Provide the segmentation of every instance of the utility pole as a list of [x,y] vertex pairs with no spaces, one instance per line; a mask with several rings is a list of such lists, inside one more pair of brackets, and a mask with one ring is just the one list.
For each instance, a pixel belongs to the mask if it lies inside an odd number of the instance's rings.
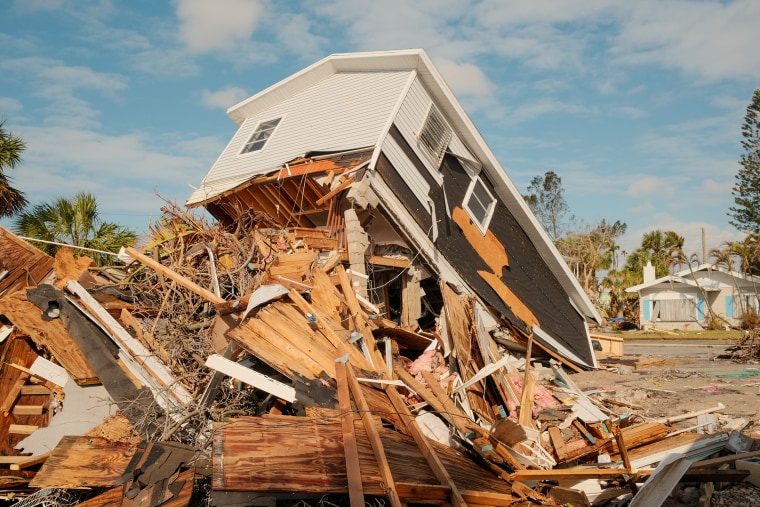
[[706,243],[705,234],[705,230],[704,226],[701,230],[702,234],[702,260],[700,264],[704,264],[706,261]]

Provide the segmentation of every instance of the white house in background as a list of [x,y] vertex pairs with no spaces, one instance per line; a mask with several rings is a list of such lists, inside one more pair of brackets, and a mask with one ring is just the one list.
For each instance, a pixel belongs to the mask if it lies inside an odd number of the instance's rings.
[[708,306],[724,325],[741,326],[743,313],[748,310],[758,314],[760,290],[760,277],[735,272],[710,264],[704,264],[691,270],[687,269],[671,275],[655,278],[653,266],[649,262],[644,271],[644,283],[625,289],[630,293],[639,293],[639,320],[642,328],[672,329],[701,329],[706,327],[706,320],[709,316]]

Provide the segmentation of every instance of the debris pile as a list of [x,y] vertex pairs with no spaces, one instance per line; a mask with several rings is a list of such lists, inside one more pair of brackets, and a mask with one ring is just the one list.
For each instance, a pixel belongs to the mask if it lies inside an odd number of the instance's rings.
[[[405,276],[412,259],[397,250],[371,256],[370,267],[387,273],[385,285],[368,287],[369,276],[352,259],[346,234],[321,228],[283,227],[264,212],[243,212],[232,226],[214,225],[169,205],[145,248],[124,250],[125,267],[98,267],[64,247],[53,260],[3,228],[0,232],[1,393],[2,497],[22,505],[293,505],[300,501],[360,505],[372,500],[393,505],[591,505],[615,498],[619,505],[659,505],[682,479],[705,483],[742,481],[751,471],[724,466],[756,455],[755,442],[736,431],[691,432],[672,425],[716,411],[712,409],[657,421],[637,416],[633,405],[580,391],[571,378],[576,365],[551,355],[489,312],[475,296],[458,294],[449,284],[405,285],[397,295],[393,277]],[[405,314],[413,314],[418,326],[403,325]]]

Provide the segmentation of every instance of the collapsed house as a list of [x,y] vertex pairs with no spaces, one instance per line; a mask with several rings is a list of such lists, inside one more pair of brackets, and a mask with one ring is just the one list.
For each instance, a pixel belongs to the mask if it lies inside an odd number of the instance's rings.
[[[630,406],[591,398],[576,387],[567,371],[598,367],[586,326],[600,318],[423,50],[331,56],[229,110],[240,128],[187,204],[207,209],[218,221],[212,223],[170,204],[142,247],[122,251],[123,266],[99,267],[63,248],[53,260],[8,231],[0,229],[0,287],[2,419],[2,498],[23,498],[23,506],[50,504],[51,495],[62,495],[57,504],[104,505],[291,505],[328,498],[337,504],[520,505],[590,505],[589,494],[601,499],[632,494],[651,473],[660,476],[649,491],[706,468],[722,481],[741,480],[747,473],[712,470],[737,456],[692,463],[724,451],[730,438],[724,430],[702,435],[670,430],[668,421],[632,420]],[[664,459],[672,451],[684,455],[680,462]],[[598,466],[599,456],[608,456],[609,466]],[[592,479],[595,489],[575,485]]]
[[[231,225],[250,209],[264,213],[282,227],[319,228],[343,250],[363,294],[402,311],[401,325],[415,325],[425,307],[421,302],[438,300],[437,280],[442,280],[461,293],[475,294],[507,335],[524,344],[531,335],[539,348],[582,367],[595,367],[586,323],[600,323],[600,317],[548,237],[456,98],[423,50],[332,55],[229,109],[228,113],[239,128],[196,191],[188,198],[188,206],[204,206],[220,222]],[[388,265],[387,256],[410,265]],[[395,294],[382,295],[374,286]]]

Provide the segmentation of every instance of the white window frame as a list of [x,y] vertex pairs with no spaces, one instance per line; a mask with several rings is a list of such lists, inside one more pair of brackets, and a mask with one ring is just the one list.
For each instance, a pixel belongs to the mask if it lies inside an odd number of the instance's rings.
[[[485,235],[487,231],[495,209],[497,201],[494,195],[485,184],[483,179],[478,175],[471,179],[463,201],[463,207],[483,235]],[[485,209],[485,215],[482,222],[470,207],[471,198],[476,198],[479,202],[480,200],[474,190],[479,184],[491,200],[489,203],[480,203],[482,208]]]
[[[246,142],[241,150],[240,155],[242,155],[262,151],[267,145],[269,141],[273,136],[279,126],[282,122],[283,116],[259,122]],[[256,143],[260,143],[263,139],[263,143],[260,147],[253,149],[253,147]],[[261,138],[261,134],[265,134],[265,137]],[[275,125],[268,126],[273,123]]]
[[451,139],[453,135],[453,131],[443,115],[433,102],[429,107],[423,123],[417,135],[417,144],[419,148],[426,156],[429,162],[437,169],[439,168]]

